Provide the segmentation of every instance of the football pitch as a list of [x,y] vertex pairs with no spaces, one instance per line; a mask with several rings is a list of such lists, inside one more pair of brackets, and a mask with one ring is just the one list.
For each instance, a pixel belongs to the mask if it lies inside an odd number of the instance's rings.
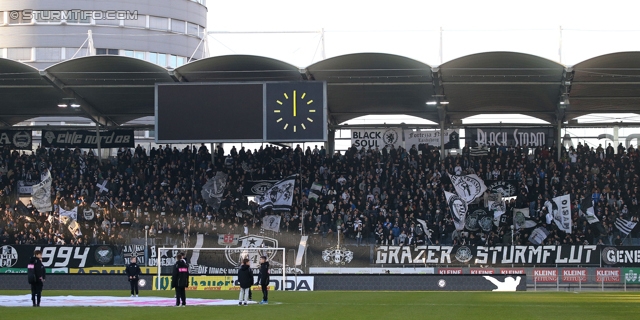
[[[240,319],[398,319],[605,319],[636,319],[640,313],[640,292],[517,292],[511,293],[489,292],[403,292],[318,291],[314,292],[271,292],[269,305],[229,306],[189,306],[185,308],[161,307],[0,307],[0,319],[109,319],[113,320],[136,319]],[[127,291],[44,291],[43,302],[50,296],[129,296]],[[237,292],[198,292],[187,292],[187,305],[190,298],[203,298],[237,300]],[[144,296],[174,297],[171,292],[143,291]],[[26,295],[27,291],[0,291],[0,295]],[[254,292],[254,300],[261,300],[261,292]]]

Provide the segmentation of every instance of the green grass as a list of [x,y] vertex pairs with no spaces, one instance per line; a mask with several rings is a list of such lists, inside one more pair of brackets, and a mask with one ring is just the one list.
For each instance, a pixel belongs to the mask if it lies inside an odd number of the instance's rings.
[[[94,307],[38,308],[0,307],[0,319],[73,319],[92,320],[107,319],[114,320],[137,319],[260,319],[368,319],[504,319],[638,319],[640,312],[640,293],[606,292],[575,293],[571,292],[526,292],[508,293],[486,292],[353,292],[318,291],[314,292],[273,292],[270,296],[270,305],[235,306],[171,308],[147,307]],[[44,290],[43,301],[47,296],[70,295],[89,295],[128,296],[128,291],[60,291]],[[187,292],[187,305],[189,297],[208,298],[237,299],[237,292],[200,292]],[[157,292],[143,291],[143,295],[173,297],[173,292]],[[24,295],[27,291],[0,291],[0,295]],[[254,299],[261,298],[261,292],[254,292]]]

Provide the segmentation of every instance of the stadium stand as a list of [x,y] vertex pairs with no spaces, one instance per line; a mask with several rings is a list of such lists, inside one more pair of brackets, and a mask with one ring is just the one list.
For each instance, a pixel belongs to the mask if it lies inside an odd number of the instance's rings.
[[[612,146],[592,148],[579,144],[576,148],[562,149],[561,161],[556,161],[555,147],[490,147],[488,155],[479,157],[470,156],[470,148],[464,147],[461,154],[440,160],[439,150],[426,146],[378,150],[352,149],[327,156],[324,148],[285,148],[267,146],[258,150],[232,149],[228,153],[219,145],[213,158],[206,146],[192,146],[181,150],[167,146],[146,150],[140,146],[134,149],[120,149],[117,156],[100,163],[92,151],[39,148],[32,154],[2,149],[0,244],[124,244],[133,238],[144,237],[144,226],[150,226],[149,237],[167,243],[183,241],[190,234],[243,233],[246,227],[253,233],[259,232],[263,215],[272,213],[258,212],[256,202],[249,203],[242,192],[246,180],[279,179],[301,171],[302,191],[297,182],[292,212],[282,213],[281,232],[333,237],[340,225],[346,241],[383,244],[510,244],[510,219],[492,227],[492,231],[456,232],[443,191],[453,189],[447,174],[475,174],[486,180],[517,180],[519,185],[519,195],[506,202],[506,213],[512,208],[530,208],[530,219],[551,231],[544,244],[622,244],[623,235],[614,225],[617,217],[634,222],[638,221],[638,151],[632,146],[626,149],[620,145],[616,153]],[[42,169],[51,169],[55,197],[53,213],[39,213],[30,202],[25,205],[16,200],[16,180],[38,178]],[[547,219],[546,199],[564,194],[571,194],[573,232],[567,235]],[[209,176],[221,169],[230,175],[219,210],[215,211],[204,203],[200,191]],[[78,205],[81,235],[74,235],[60,227],[57,211],[61,208],[68,210]],[[578,210],[584,196],[594,199],[594,211],[602,224],[590,224]],[[323,185],[318,200],[309,198],[309,188],[314,181]],[[515,244],[528,244],[529,232],[525,229],[515,234]],[[417,218],[426,220],[430,235],[416,233]],[[95,219],[86,220],[83,213],[86,209],[95,213]],[[639,236],[634,229],[627,244]],[[99,188],[105,179],[107,192]]]

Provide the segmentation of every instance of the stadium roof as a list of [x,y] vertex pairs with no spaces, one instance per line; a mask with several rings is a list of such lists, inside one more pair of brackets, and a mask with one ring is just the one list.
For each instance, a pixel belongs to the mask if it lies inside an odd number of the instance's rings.
[[[401,56],[378,53],[364,53],[345,55],[324,60],[302,69],[281,61],[264,57],[241,55],[220,56],[195,61],[175,69],[167,69],[142,60],[120,56],[93,56],[74,59],[59,63],[44,70],[37,70],[27,64],[0,58],[0,125],[9,126],[34,117],[82,116],[107,126],[121,125],[131,120],[154,115],[154,84],[164,82],[293,81],[322,80],[328,83],[328,104],[332,125],[365,115],[406,114],[438,122],[453,123],[467,117],[480,114],[524,114],[554,123],[559,119],[564,121],[590,113],[623,113],[636,112],[640,96],[640,52],[620,52],[596,57],[572,66],[565,66],[543,58],[527,54],[508,52],[487,52],[462,57],[435,67]],[[79,104],[80,108],[61,108],[57,105],[64,101],[70,101]]]

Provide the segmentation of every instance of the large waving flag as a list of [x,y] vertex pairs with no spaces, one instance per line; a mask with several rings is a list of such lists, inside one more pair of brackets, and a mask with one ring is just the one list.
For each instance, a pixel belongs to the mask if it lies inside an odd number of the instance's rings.
[[449,176],[458,196],[466,202],[467,204],[473,201],[484,193],[487,189],[484,181],[474,174],[469,175],[458,176],[454,175],[449,175]]
[[273,211],[290,211],[292,206],[292,202],[294,194],[295,180],[296,175],[293,175],[277,182],[270,188],[266,191],[261,196],[257,197],[260,211],[267,208],[272,208]]
[[445,191],[445,195],[447,203],[451,212],[452,217],[456,228],[456,230],[463,230],[465,226],[466,216],[468,209],[467,203],[460,197],[454,193],[450,193]]

